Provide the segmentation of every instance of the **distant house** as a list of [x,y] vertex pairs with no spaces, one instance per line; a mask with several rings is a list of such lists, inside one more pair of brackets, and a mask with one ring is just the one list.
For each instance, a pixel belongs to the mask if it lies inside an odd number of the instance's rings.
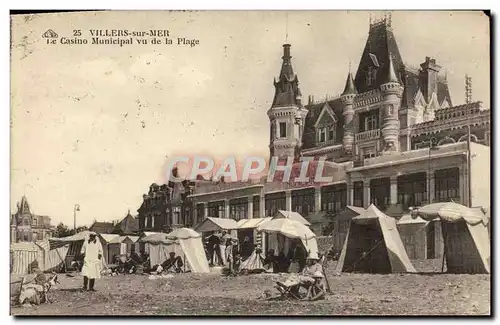
[[51,237],[54,231],[54,228],[51,224],[51,218],[47,216],[35,215],[31,210],[27,199],[24,195],[17,204],[17,209],[16,213],[11,215],[10,225],[11,231],[11,243],[18,242],[30,242]]
[[115,234],[124,235],[131,235],[135,234],[140,231],[139,230],[139,223],[138,219],[134,217],[130,214],[130,209],[127,214],[120,222],[115,225],[112,232]]
[[115,225],[111,222],[99,222],[95,221],[89,228],[89,231],[93,231],[99,234],[111,234]]

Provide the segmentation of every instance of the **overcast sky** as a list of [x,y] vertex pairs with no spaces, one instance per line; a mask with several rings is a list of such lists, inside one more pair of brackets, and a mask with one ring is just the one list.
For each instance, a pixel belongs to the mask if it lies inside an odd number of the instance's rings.
[[[28,17],[14,17],[12,23],[12,170],[11,211],[15,212],[15,204],[25,193],[35,214],[50,215],[54,224],[61,222],[73,225],[73,204],[81,204],[77,225],[89,224],[94,220],[122,219],[129,209],[135,214],[150,183],[164,183],[163,168],[167,158],[177,154],[209,154],[213,156],[259,154],[268,156],[269,127],[266,112],[273,98],[273,78],[278,75],[286,32],[286,13],[282,12],[100,12],[80,14],[47,14]],[[464,76],[467,72],[473,79],[473,100],[481,100],[489,107],[490,88],[489,61],[489,21],[482,13],[454,12],[394,12],[391,23],[405,64],[418,67],[429,55],[446,69],[453,102],[457,105],[464,103]],[[292,61],[304,98],[311,94],[318,98],[342,92],[350,59],[355,73],[366,40],[369,27],[369,12],[296,12],[288,12],[288,42],[292,44]],[[70,37],[74,29],[81,29],[84,36],[90,41],[89,29],[170,30],[172,38],[183,37],[200,40],[200,46],[130,45],[121,47],[110,45],[48,45],[41,36],[49,27],[61,36]]]

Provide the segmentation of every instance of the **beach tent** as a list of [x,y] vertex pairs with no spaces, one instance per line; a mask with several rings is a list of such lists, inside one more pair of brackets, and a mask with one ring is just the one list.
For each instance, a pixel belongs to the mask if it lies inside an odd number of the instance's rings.
[[473,209],[453,202],[445,202],[443,203],[434,203],[413,210],[411,214],[414,217],[420,217],[426,220],[431,220],[435,218],[440,218],[444,242],[444,257],[448,273],[490,273],[490,241],[487,227],[489,219],[484,213],[477,209]]
[[238,228],[238,225],[236,221],[232,219],[207,217],[199,224],[195,227],[194,231],[201,233],[205,232],[222,231],[224,230],[227,231],[233,230]]
[[195,273],[210,273],[209,267],[204,248],[201,234],[189,228],[178,228],[167,235],[167,240],[172,240],[181,247],[183,253],[191,271]]
[[14,243],[10,245],[11,265],[11,274],[18,275],[28,274],[30,267],[34,261],[38,261],[38,264],[40,264],[40,248],[35,243],[31,242],[20,242],[18,243]]
[[272,220],[272,217],[265,217],[267,218],[262,218],[242,219],[237,222],[238,228],[238,238],[241,243],[245,237],[248,236],[253,239],[254,246],[259,245],[264,253],[266,250],[266,241],[262,235],[262,234],[257,232],[257,227],[261,224],[267,221]]
[[168,234],[162,233],[157,233],[142,237],[138,240],[140,242],[148,244],[150,261],[151,266],[157,265],[163,263],[172,251],[183,259],[184,263],[193,273],[202,273],[209,272],[208,267],[208,263],[206,259],[200,234],[191,229],[185,230],[188,228],[180,228]]
[[180,253],[180,247],[176,247],[176,245],[172,245],[173,241],[166,238],[167,233],[144,233],[139,239],[139,243],[144,245],[145,252],[149,253],[150,266],[160,264],[165,261],[170,252]]
[[36,241],[35,244],[41,248],[40,252],[41,254],[40,260],[44,263],[40,263],[41,270],[46,272],[49,271],[59,271],[64,269],[66,256],[69,250],[70,245],[66,245],[59,247],[51,249],[49,239],[45,239],[40,241]]
[[[277,254],[282,251],[287,255],[286,244],[286,238],[291,239],[299,239],[302,243],[309,254],[318,255],[318,249],[316,236],[307,226],[300,222],[287,218],[278,218],[262,223],[257,227],[257,231],[272,234],[278,235],[278,241],[276,244],[270,240],[269,249],[273,248]],[[283,240],[279,239],[283,238]]]
[[[65,258],[65,263],[67,268],[71,267],[71,263],[79,256],[84,240],[88,240],[90,234],[95,234],[98,239],[97,241],[99,245],[104,246],[102,237],[96,234],[95,232],[86,230],[75,234],[74,235],[60,238],[49,238],[50,250],[65,246],[65,245],[69,245],[68,251]],[[102,268],[105,269],[107,268],[107,263],[106,261],[104,247],[103,248],[103,252],[104,258],[102,258]]]
[[346,238],[337,266],[337,272],[389,273],[393,273],[416,272],[405,250],[397,228],[396,220],[382,213],[373,203],[360,215],[352,218]]

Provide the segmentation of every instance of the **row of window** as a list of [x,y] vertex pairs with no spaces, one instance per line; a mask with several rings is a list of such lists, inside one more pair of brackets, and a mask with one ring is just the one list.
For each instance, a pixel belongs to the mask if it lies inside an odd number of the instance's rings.
[[26,231],[20,231],[15,234],[16,236],[16,240],[19,241],[25,242],[34,241],[40,240],[44,238],[50,238],[52,233],[48,232],[37,233]]
[[[409,207],[422,205],[428,201],[427,177],[426,172],[400,176],[397,180],[397,203],[402,205],[405,210]],[[438,170],[434,172],[435,186],[434,202],[444,202],[459,198],[459,168],[450,169]],[[336,213],[343,211],[347,205],[347,184],[337,184],[321,188],[321,210]],[[390,178],[374,179],[370,181],[370,201],[384,211],[390,204],[391,192]],[[304,189],[292,192],[291,199],[292,210],[306,216],[315,212],[315,189]],[[280,210],[286,210],[286,196],[285,192],[265,194],[265,216],[273,216]],[[229,200],[229,218],[237,221],[248,218],[248,198],[244,198]],[[208,217],[226,218],[225,201],[216,201],[208,203]],[[353,187],[353,205],[363,207],[364,203],[364,193],[363,182],[354,182]],[[180,223],[186,223],[190,215],[190,210],[186,210],[182,215],[179,208],[174,211],[175,219]],[[192,220],[196,223],[201,222],[205,216],[205,205],[200,203],[196,206],[197,220]],[[253,196],[253,217],[260,217],[260,196]],[[154,216],[146,218],[146,227],[151,228],[155,226]]]
[[[397,180],[397,203],[402,205],[404,209],[414,206],[419,206],[428,202],[429,198],[427,182],[427,173],[424,172],[407,175],[399,176]],[[458,200],[460,196],[459,183],[459,168],[445,169],[434,171],[434,188],[435,194],[433,200],[435,202],[446,202],[452,200]],[[387,208],[390,203],[390,178],[381,178],[370,181],[370,202],[382,209]],[[354,182],[354,193],[353,202],[354,206],[364,206],[363,195],[363,182]]]

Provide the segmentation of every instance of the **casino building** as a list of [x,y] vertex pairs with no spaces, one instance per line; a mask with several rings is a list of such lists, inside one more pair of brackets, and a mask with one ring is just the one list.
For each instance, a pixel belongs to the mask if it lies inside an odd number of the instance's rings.
[[[221,183],[198,181],[186,197],[190,207],[189,224],[195,225],[207,217],[231,218],[236,220],[272,216],[279,210],[297,211],[311,222],[313,230],[320,233],[326,225],[334,225],[338,228],[346,227],[348,221],[341,218],[347,206],[367,207],[371,202],[391,216],[401,216],[411,207],[433,202],[454,201],[465,205],[490,207],[490,110],[478,102],[467,101],[465,105],[454,106],[442,68],[435,58],[426,57],[417,69],[403,60],[393,33],[390,17],[370,23],[368,37],[355,74],[349,72],[345,78],[345,87],[339,96],[319,100],[309,96],[303,104],[298,77],[293,68],[290,43],[283,45],[282,65],[278,78],[274,80],[275,94],[273,102],[267,113],[270,126],[269,156],[294,157],[297,162],[301,156],[314,157],[326,157],[335,167],[327,174],[334,177],[330,184],[302,184],[261,181]],[[467,140],[470,128],[470,146]]]

